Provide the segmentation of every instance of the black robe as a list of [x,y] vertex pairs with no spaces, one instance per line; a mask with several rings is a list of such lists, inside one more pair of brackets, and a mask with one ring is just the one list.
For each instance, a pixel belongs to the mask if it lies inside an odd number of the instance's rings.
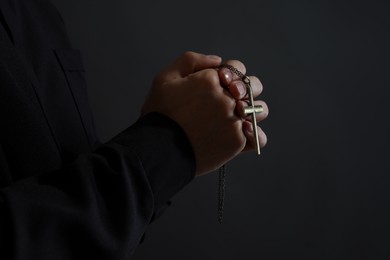
[[172,196],[193,179],[195,170],[194,154],[184,131],[172,120],[155,112],[144,117],[107,143],[101,144],[97,140],[88,103],[81,55],[79,51],[72,49],[64,28],[64,24],[57,10],[45,0],[0,0],[0,259],[128,259],[138,244],[151,220],[163,209]]

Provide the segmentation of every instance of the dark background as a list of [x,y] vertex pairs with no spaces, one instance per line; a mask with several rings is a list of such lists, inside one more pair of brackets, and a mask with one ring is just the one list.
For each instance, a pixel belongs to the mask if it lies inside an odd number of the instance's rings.
[[83,50],[89,84],[90,100],[100,138],[105,141],[135,121],[154,75],[185,50],[221,55],[225,59],[239,59],[247,65],[248,74],[260,77],[264,85],[264,92],[261,98],[267,101],[271,110],[269,118],[261,125],[268,135],[269,141],[260,158],[251,153],[243,155],[228,164],[227,191],[224,225],[218,225],[216,214],[217,196],[217,174],[212,174],[195,180],[173,199],[173,204],[163,217],[149,228],[144,242],[135,254],[135,259],[390,259],[390,177],[389,98],[390,64],[389,45],[390,5],[388,1],[290,1],[286,0],[242,1],[198,1],[52,0],[61,11],[75,47]]

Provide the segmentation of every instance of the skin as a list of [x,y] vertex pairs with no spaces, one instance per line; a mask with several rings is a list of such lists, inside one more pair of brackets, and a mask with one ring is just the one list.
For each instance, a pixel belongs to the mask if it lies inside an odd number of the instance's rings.
[[[196,162],[196,177],[214,171],[242,152],[254,150],[252,122],[249,117],[241,114],[240,109],[247,104],[247,97],[246,88],[238,77],[234,75],[227,69],[216,69],[221,63],[221,58],[213,55],[205,55],[193,52],[186,52],[179,57],[169,66],[155,77],[150,91],[141,110],[141,116],[151,112],[159,112],[171,118],[181,126],[187,135],[194,151]],[[259,79],[253,76],[250,78],[255,98],[262,92],[262,85]],[[256,104],[263,105],[265,111],[257,116],[257,121],[263,121],[268,116],[268,108],[264,101],[255,101]],[[243,73],[247,73],[244,64],[239,61],[233,60],[225,62],[235,67]],[[265,146],[267,139],[263,131],[258,126],[259,138],[261,146]]]
[[[247,143],[243,151],[253,151],[256,145],[254,140],[253,133],[253,129],[251,117],[246,115],[242,113],[244,107],[249,106],[249,99],[246,86],[239,77],[226,68],[222,68],[222,69],[218,71],[220,80],[221,86],[227,88],[232,96],[237,102],[235,112],[240,117],[244,120],[243,125],[243,131],[247,139]],[[249,76],[254,97],[258,96],[263,92],[263,87],[260,81],[257,77],[253,76]],[[264,110],[263,112],[256,115],[256,121],[259,122],[267,118],[269,113],[268,105],[264,101],[258,100],[254,100],[255,105],[262,105]],[[232,65],[244,74],[246,74],[246,68],[242,62],[235,60],[230,60],[225,63]],[[260,146],[263,147],[267,144],[267,137],[261,128],[258,126],[258,131]]]

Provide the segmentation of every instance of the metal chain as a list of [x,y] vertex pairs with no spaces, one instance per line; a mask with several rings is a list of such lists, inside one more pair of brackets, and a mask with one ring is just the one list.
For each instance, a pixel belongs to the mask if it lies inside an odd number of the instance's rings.
[[[219,170],[218,191],[218,221],[221,225],[223,221],[224,205],[225,198],[226,180],[226,165],[223,165]],[[236,74],[245,84],[250,85],[250,82],[249,77],[244,74],[237,69],[233,66],[228,64],[223,64],[218,68],[225,68],[229,69],[232,73]]]
[[220,65],[220,68],[226,68],[228,69],[239,77],[245,84],[249,84],[250,86],[250,81],[248,76],[247,76],[241,72],[236,68],[234,66],[227,64],[224,64]]
[[218,221],[221,225],[223,221],[224,203],[225,195],[225,191],[226,183],[225,185],[226,178],[225,165],[223,165],[219,170],[218,192]]

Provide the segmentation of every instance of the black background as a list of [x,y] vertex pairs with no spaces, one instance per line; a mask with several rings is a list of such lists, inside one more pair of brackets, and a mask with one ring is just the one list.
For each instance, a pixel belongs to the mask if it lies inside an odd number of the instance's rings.
[[173,204],[163,217],[149,228],[144,242],[137,250],[134,259],[361,259],[390,259],[389,221],[390,217],[390,153],[388,91],[390,78],[389,51],[390,5],[389,1],[290,1],[286,0],[234,1],[197,1],[53,0],[63,16],[75,47],[83,51],[89,85],[90,100],[100,138],[104,142],[136,120],[142,103],[154,75],[185,50],[219,55],[226,59],[238,59],[246,63],[249,75],[256,75],[263,81],[264,89],[261,99],[266,100],[270,108],[270,117],[260,125],[267,133],[269,141],[260,158],[251,153],[243,155],[228,164],[227,191],[224,225],[219,225],[216,218],[217,174],[212,174],[195,180],[173,199]]

